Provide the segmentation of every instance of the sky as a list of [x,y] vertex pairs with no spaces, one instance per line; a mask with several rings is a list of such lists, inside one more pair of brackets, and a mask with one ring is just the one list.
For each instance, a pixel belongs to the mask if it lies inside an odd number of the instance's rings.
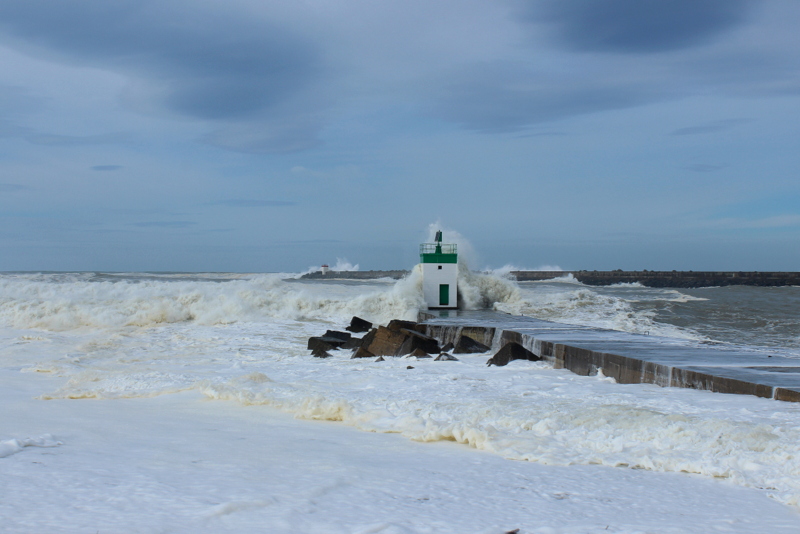
[[473,269],[511,265],[527,270],[553,264],[565,269],[800,270],[800,3],[795,0],[490,0],[426,1],[308,0],[135,0],[3,0],[0,13],[0,271],[37,270],[300,272],[311,266],[347,260],[363,269],[403,269],[418,263],[418,244],[427,240],[431,223],[470,241]]

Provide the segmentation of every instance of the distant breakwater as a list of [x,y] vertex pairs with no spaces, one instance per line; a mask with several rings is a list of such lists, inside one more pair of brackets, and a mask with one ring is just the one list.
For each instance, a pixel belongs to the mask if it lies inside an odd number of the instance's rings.
[[[663,288],[690,288],[739,285],[770,287],[800,285],[800,272],[686,271],[591,271],[582,270],[578,271],[511,271],[510,275],[518,281],[542,281],[571,275],[576,280],[587,285],[602,286],[624,283],[638,283],[648,287]],[[320,271],[304,274],[300,278],[317,280],[332,279],[369,280],[382,278],[399,279],[411,272],[407,270],[374,270],[372,271],[330,271],[323,275]]]
[[407,275],[411,271],[405,270],[374,270],[370,271],[329,271],[324,274],[320,271],[303,274],[300,278],[305,279],[323,280],[327,279],[370,280],[385,278],[396,279],[400,279]]
[[777,272],[689,271],[588,271],[513,271],[509,273],[519,281],[541,281],[570,275],[580,282],[588,285],[601,286],[623,283],[638,283],[648,287],[667,288],[690,288],[737,285],[758,286],[781,286],[800,285],[800,272]]

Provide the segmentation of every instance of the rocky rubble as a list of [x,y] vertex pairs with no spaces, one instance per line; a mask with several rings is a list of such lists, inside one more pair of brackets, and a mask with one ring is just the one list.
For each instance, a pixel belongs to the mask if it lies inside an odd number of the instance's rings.
[[[353,316],[347,332],[328,330],[322,336],[309,337],[308,348],[313,356],[323,358],[330,357],[333,350],[352,350],[351,358],[378,358],[374,361],[384,361],[384,357],[413,356],[417,358],[431,358],[435,355],[435,361],[459,361],[453,354],[473,354],[489,352],[491,348],[466,335],[460,335],[455,343],[447,343],[444,347],[440,346],[438,340],[426,334],[426,325],[404,320],[391,320],[387,326],[372,327],[372,323]],[[536,361],[538,357],[517,343],[510,341],[487,361],[487,365],[503,366],[513,360],[522,359]],[[356,333],[366,332],[362,338],[352,336],[351,332]]]

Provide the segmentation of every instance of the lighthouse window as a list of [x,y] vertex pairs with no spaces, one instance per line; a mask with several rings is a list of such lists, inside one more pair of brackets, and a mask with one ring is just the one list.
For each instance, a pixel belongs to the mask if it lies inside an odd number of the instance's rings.
[[442,270],[442,266],[440,264],[438,267],[438,270]]

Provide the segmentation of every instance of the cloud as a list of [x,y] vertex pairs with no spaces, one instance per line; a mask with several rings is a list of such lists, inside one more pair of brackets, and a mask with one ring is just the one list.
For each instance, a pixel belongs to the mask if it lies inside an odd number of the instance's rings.
[[264,200],[242,199],[230,199],[228,200],[224,200],[213,202],[212,205],[222,205],[232,207],[250,208],[253,207],[277,207],[292,206],[297,204],[297,202],[287,201]]
[[[19,48],[54,59],[111,70],[133,77],[142,97],[171,112],[202,120],[252,123],[269,118],[274,109],[303,91],[319,74],[319,53],[313,44],[287,30],[285,25],[243,7],[181,0],[122,0],[111,3],[99,0],[78,0],[67,3],[57,0],[8,0],[0,3],[0,31],[11,37]],[[282,152],[306,148],[311,142],[275,142],[287,131],[271,129],[273,137],[241,139],[226,131],[227,125],[211,136],[209,141],[220,146],[257,152],[265,146],[279,145]],[[35,136],[32,141],[47,144],[71,144],[62,136]],[[305,126],[300,135],[314,137],[317,130]],[[305,109],[315,109],[315,102],[306,102]]]
[[257,121],[229,124],[217,129],[203,137],[201,141],[214,146],[239,152],[262,154],[278,154],[296,152],[312,148],[320,144],[317,134],[321,126],[321,122],[318,118],[305,116],[301,111],[295,115],[279,118],[265,118]]
[[91,170],[104,172],[120,170],[124,167],[121,165],[96,165],[91,167],[90,166]]
[[580,51],[623,53],[652,53],[670,51],[699,45],[710,41],[725,31],[735,27],[747,18],[750,5],[748,0],[679,0],[659,1],[637,0],[546,0],[540,3],[529,2],[525,11],[527,17],[533,20],[543,20],[555,26],[558,40],[569,48]]
[[145,221],[130,224],[134,226],[146,228],[152,227],[165,228],[185,228],[190,227],[198,223],[191,221]]
[[720,165],[701,163],[695,163],[697,164],[692,164],[685,167],[688,170],[701,173],[705,173],[714,172],[725,168],[725,165]]
[[31,188],[27,186],[19,184],[5,183],[0,183],[0,192],[6,192],[10,193],[22,191],[26,190],[30,190]]
[[32,144],[50,146],[84,146],[110,144],[114,144],[124,142],[129,139],[129,135],[124,133],[109,133],[86,136],[61,135],[47,134],[35,134],[26,136],[25,139]]
[[532,71],[521,64],[500,62],[491,64],[477,64],[450,75],[450,82],[436,101],[435,113],[468,129],[486,132],[508,132],[517,131],[529,125],[592,112],[625,108],[643,104],[662,97],[659,89],[634,81],[618,81],[612,78],[588,77],[580,75],[566,75]]
[[726,229],[772,229],[800,227],[800,215],[794,214],[786,214],[756,219],[734,218],[725,218],[713,220],[710,224],[712,227]]
[[676,129],[670,134],[677,136],[702,134],[707,133],[712,133],[729,129],[742,124],[745,124],[752,121],[752,119],[742,118],[736,118],[730,119],[719,120],[700,125]]

